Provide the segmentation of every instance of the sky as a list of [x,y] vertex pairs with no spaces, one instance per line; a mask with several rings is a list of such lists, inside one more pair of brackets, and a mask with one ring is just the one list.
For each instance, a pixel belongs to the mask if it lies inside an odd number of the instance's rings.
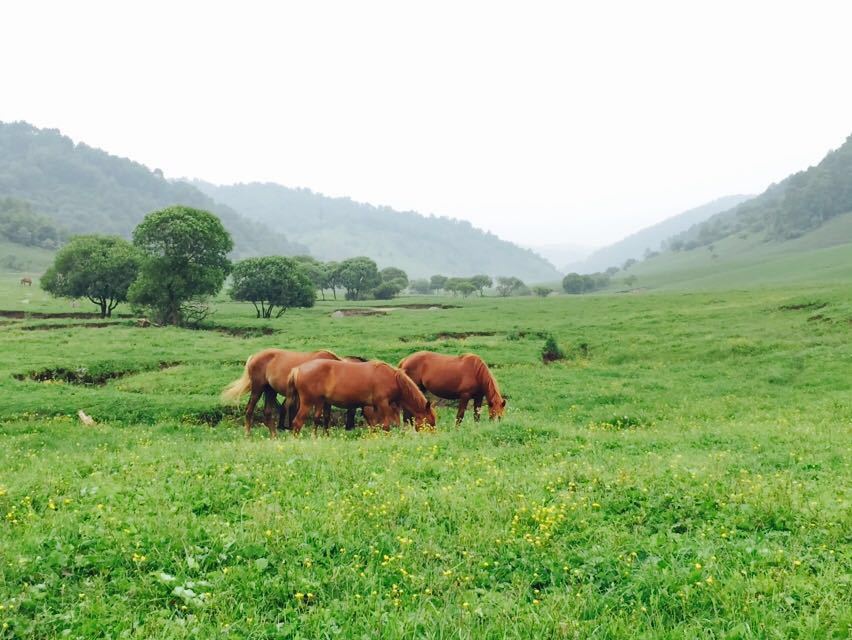
[[846,2],[678,1],[608,2],[322,1],[302,2],[78,1],[3,0],[0,46],[0,119],[56,128],[74,139],[163,170],[168,177],[195,177],[218,183],[270,181],[380,205],[460,218],[518,243],[602,246],[672,215],[727,194],[762,192],[769,184],[816,162],[852,134],[851,38],[852,4]]

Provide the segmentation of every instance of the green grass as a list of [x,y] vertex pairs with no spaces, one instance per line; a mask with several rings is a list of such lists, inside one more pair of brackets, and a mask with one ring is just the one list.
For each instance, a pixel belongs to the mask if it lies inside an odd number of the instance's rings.
[[[138,328],[125,318],[95,329],[96,321],[29,317],[0,323],[0,638],[106,637],[175,638],[459,637],[464,638],[846,638],[850,627],[850,473],[852,284],[848,280],[821,285],[792,285],[735,291],[446,300],[462,307],[435,311],[396,309],[383,316],[331,318],[334,308],[370,305],[328,302],[269,321],[254,320],[250,306],[220,302],[213,321],[224,328],[270,327],[274,334],[243,338],[214,330]],[[270,441],[261,428],[247,441],[233,412],[218,405],[219,389],[238,375],[247,355],[264,347],[319,348],[395,361],[417,349],[478,352],[489,362],[510,402],[505,420],[452,427],[453,407],[441,408],[437,432],[346,433]],[[17,283],[0,280],[0,308],[58,312],[68,306],[33,291],[25,305]],[[111,372],[124,374],[95,384],[33,381],[25,375],[59,367],[94,380]],[[539,357],[546,333],[552,333],[568,358],[545,366]],[[74,415],[82,408],[99,423],[84,427]]]

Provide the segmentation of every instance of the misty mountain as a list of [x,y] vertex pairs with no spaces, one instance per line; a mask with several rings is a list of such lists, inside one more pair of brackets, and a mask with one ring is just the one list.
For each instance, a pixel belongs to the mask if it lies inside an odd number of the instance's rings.
[[539,255],[474,227],[468,222],[359,203],[347,198],[333,198],[305,189],[294,189],[271,183],[256,183],[221,186],[195,181],[191,183],[211,197],[272,228],[280,231],[308,246],[312,255],[323,260],[339,260],[358,255],[371,256],[381,267],[393,265],[402,268],[412,277],[424,277],[439,273],[451,276],[467,276],[479,273],[491,275],[513,275],[530,283],[557,279],[561,276],[554,267]]
[[745,195],[730,195],[715,200],[666,219],[661,222],[641,230],[613,244],[593,252],[586,259],[565,265],[565,272],[592,273],[606,270],[609,267],[616,266],[620,267],[628,259],[642,259],[647,251],[657,251],[661,249],[661,245],[670,238],[721,212],[729,210],[752,197]]
[[307,252],[306,248],[216,202],[191,185],[167,180],[159,170],[151,170],[138,163],[71,140],[54,129],[39,129],[23,122],[0,124],[0,198],[10,198],[28,203],[27,210],[48,217],[67,232],[114,234],[129,237],[133,229],[147,213],[174,204],[181,204],[209,210],[219,216],[235,243],[235,256],[280,254],[291,255]]
[[803,236],[821,227],[834,218],[852,212],[852,134],[843,145],[831,152],[817,165],[791,175],[779,183],[771,185],[764,193],[683,232],[670,240],[667,246],[674,251],[694,249],[711,245],[732,236],[746,237],[755,236],[765,243],[780,243]]

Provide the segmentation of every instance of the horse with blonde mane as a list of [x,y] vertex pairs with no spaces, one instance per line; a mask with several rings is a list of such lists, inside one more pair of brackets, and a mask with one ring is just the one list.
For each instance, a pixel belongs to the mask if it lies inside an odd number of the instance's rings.
[[489,419],[500,419],[505,412],[506,400],[502,397],[497,383],[485,362],[477,355],[470,353],[457,356],[421,351],[404,358],[398,366],[413,380],[421,390],[427,391],[438,397],[451,400],[459,400],[456,423],[461,424],[470,400],[474,401],[474,420],[479,421],[483,399],[487,400],[489,407]]
[[[391,424],[398,424],[400,408],[413,416],[416,430],[424,424],[436,426],[436,415],[430,403],[419,389],[404,372],[380,361],[357,362],[351,361],[315,360],[294,368],[289,375],[287,394],[287,411],[294,435],[298,435],[309,413],[323,406],[323,412],[326,416],[332,405],[349,409],[360,407],[367,409],[364,415],[381,424],[385,430],[389,430]],[[318,425],[315,419],[315,432]]]
[[[265,397],[264,408],[264,421],[273,439],[277,436],[277,429],[273,417],[273,411],[278,412],[277,394],[286,395],[288,378],[293,368],[313,360],[327,360],[336,361],[341,359],[335,354],[327,350],[308,352],[290,351],[272,348],[255,353],[247,359],[242,376],[227,386],[221,393],[222,402],[234,403],[243,395],[250,392],[250,397],[245,410],[245,434],[249,437],[253,425],[254,411],[261,395]],[[281,411],[278,417],[278,428],[286,427],[284,423],[285,414]]]

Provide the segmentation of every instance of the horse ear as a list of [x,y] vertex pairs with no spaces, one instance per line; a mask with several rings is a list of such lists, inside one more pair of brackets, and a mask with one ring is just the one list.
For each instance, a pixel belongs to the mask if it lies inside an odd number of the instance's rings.
[[426,410],[428,411],[431,407],[432,406],[431,402],[432,401],[427,399],[426,406]]

